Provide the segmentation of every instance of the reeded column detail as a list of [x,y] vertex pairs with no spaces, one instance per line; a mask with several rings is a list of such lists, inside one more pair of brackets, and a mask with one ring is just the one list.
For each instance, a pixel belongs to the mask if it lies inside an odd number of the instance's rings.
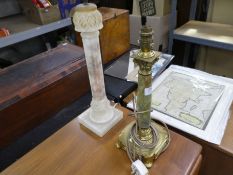
[[81,114],[80,118],[80,123],[84,125],[91,130],[101,136],[106,133],[105,131],[111,129],[112,125],[119,121],[123,117],[116,116],[116,109],[111,106],[106,96],[104,81],[102,62],[100,49],[99,38],[99,31],[103,26],[102,21],[102,17],[101,13],[97,9],[95,4],[88,3],[86,4],[81,4],[75,7],[73,11],[73,20],[75,27],[76,31],[81,33],[87,66],[90,84],[91,85],[92,97],[91,107],[90,108],[85,115],[88,115],[84,117]]

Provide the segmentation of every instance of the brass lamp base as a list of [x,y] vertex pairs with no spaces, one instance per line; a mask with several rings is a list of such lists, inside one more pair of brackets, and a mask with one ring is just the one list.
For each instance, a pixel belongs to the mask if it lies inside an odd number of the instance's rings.
[[125,127],[119,136],[118,141],[116,144],[117,148],[127,151],[128,155],[132,161],[137,161],[135,160],[140,159],[145,165],[148,168],[152,167],[153,163],[154,160],[157,159],[160,154],[166,149],[168,145],[170,140],[168,130],[162,126],[152,121],[151,120],[151,124],[152,132],[156,132],[152,135],[154,135],[154,144],[152,143],[147,143],[143,142],[139,143],[140,139],[135,136],[134,131],[136,127],[136,123],[135,122],[131,122],[130,124]]

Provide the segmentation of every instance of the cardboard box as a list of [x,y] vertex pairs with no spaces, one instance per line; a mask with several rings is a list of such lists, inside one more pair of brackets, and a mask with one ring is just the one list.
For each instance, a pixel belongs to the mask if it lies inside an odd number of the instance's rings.
[[[104,64],[118,57],[127,51],[130,47],[129,25],[129,14],[128,10],[112,8],[102,7],[98,9],[101,13],[103,17],[103,26],[104,26],[100,31],[100,45],[101,49],[102,61]],[[82,47],[82,40],[80,36],[80,33],[77,33],[77,44]]]
[[[151,26],[154,32],[153,38],[154,44],[154,48],[155,50],[159,50],[159,47],[163,46],[162,47],[161,49],[164,50],[168,47],[168,43],[169,25],[169,21],[170,15],[159,17],[161,16],[148,16],[147,19],[147,25]],[[139,45],[138,41],[140,36],[139,31],[140,33],[141,25],[141,16],[135,15],[130,15],[130,44],[137,45]]]
[[[159,16],[163,16],[168,15],[171,11],[171,0],[154,0],[156,10],[156,14],[154,15]],[[133,0],[133,15],[141,15],[140,11],[139,2],[140,1],[142,0]]]
[[38,8],[34,6],[31,0],[19,0],[20,6],[22,7],[23,11],[23,12],[28,19],[33,22],[41,25],[46,24],[57,21],[61,19],[61,17],[58,5],[51,6],[50,8]]

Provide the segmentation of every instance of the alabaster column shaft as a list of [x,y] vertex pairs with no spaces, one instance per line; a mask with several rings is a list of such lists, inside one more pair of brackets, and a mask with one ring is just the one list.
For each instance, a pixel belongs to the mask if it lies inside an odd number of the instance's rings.
[[102,62],[100,50],[99,35],[99,30],[103,28],[102,17],[101,13],[97,10],[97,6],[95,4],[87,3],[85,4],[80,4],[73,9],[73,20],[76,31],[81,33],[86,60],[88,71],[89,79],[91,87],[92,93],[92,98],[91,107],[82,113],[79,117],[79,122],[92,131],[101,137],[105,134],[118,122],[122,119],[122,112],[118,110],[111,106],[109,101],[106,96],[104,81]]
[[97,100],[98,101],[103,100],[106,96],[104,82],[103,72],[101,56],[99,44],[99,31],[95,31],[97,32],[85,32],[81,33],[85,54],[87,65],[90,83],[92,92],[93,100]]

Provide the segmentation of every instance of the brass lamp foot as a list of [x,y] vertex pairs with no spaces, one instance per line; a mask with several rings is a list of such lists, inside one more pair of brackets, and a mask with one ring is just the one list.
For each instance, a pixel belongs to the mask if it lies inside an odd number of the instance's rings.
[[139,138],[135,138],[135,136],[137,137],[139,136],[132,134],[134,133],[133,129],[137,127],[135,122],[131,122],[130,124],[125,127],[119,136],[118,141],[116,144],[117,148],[125,150],[132,161],[137,161],[135,160],[140,159],[145,165],[148,168],[152,167],[153,163],[154,160],[157,159],[160,154],[166,149],[168,145],[170,140],[168,130],[162,126],[152,121],[151,124],[152,132],[156,132],[153,134],[154,136],[152,143],[147,143],[142,141],[141,142]]

